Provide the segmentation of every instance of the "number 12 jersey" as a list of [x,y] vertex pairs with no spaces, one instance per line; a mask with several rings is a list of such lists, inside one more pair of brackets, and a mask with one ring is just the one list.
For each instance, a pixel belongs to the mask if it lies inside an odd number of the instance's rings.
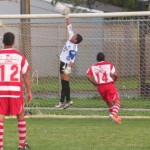
[[22,79],[21,75],[27,72],[30,68],[28,63],[24,55],[17,51],[13,49],[3,49],[1,50],[0,51],[0,97],[18,98],[22,96]]

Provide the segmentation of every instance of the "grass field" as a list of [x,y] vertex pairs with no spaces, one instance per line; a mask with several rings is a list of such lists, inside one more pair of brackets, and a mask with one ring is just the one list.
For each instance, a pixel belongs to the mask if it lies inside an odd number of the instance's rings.
[[[73,98],[73,106],[66,110],[58,109],[54,107],[60,101],[56,98],[42,98],[38,97],[33,99],[32,103],[25,106],[32,112],[33,115],[39,114],[42,115],[50,115],[87,116],[91,116],[91,118],[66,118],[27,118],[27,137],[28,141],[31,146],[32,150],[150,150],[150,129],[149,127],[150,123],[150,119],[144,119],[144,117],[149,118],[150,114],[149,108],[150,104],[150,100],[140,99],[140,100],[135,98],[131,99],[121,99],[121,107],[119,115],[123,117],[123,121],[121,125],[119,125],[114,122],[109,118],[92,118],[92,116],[108,116],[108,110],[105,110],[107,108],[105,103],[97,97],[91,98],[81,99]],[[17,128],[15,119],[9,119],[4,123],[6,124],[5,133],[5,150],[16,150],[18,146],[18,139]],[[38,85],[33,85],[33,92],[49,92],[49,90],[53,92],[59,91],[59,83],[54,80],[44,79],[46,80],[40,80]],[[138,82],[131,78],[122,80],[118,86],[120,90],[121,89],[134,90],[139,88]],[[81,82],[72,82],[75,84],[71,84],[71,89],[76,92],[83,90],[93,89],[93,86],[86,80],[81,79]],[[134,119],[138,117],[138,116],[142,117],[139,119]],[[100,110],[98,109],[104,108],[104,110]],[[132,115],[135,118],[131,119]],[[131,118],[129,119],[125,119],[126,117]]]
[[[48,90],[55,92],[59,91],[60,87],[59,78],[54,78],[48,77],[46,78],[39,78],[38,83],[39,84],[32,84],[32,89],[34,92],[41,91],[39,92],[44,91],[50,91]],[[70,76],[71,80],[70,84],[72,91],[80,91],[93,90],[93,85],[91,84],[90,83],[86,78],[87,77],[74,77]],[[139,80],[134,77],[127,77],[125,78],[126,77],[122,78],[117,82],[116,83],[116,84],[119,90],[120,89],[131,89],[129,90],[134,89],[138,89],[139,87]]]
[[[73,105],[68,109],[64,111],[65,110],[59,109],[57,109],[54,107],[57,103],[58,105],[58,99],[33,99],[33,101],[29,104],[25,106],[29,108],[27,110],[31,111],[33,115],[37,114],[54,115],[75,115],[93,116],[93,115],[100,116],[108,116],[108,111],[105,102],[99,99],[81,100],[77,99],[73,99]],[[150,112],[149,108],[150,104],[150,100],[136,100],[132,99],[130,100],[122,100],[121,103],[121,108],[119,114],[119,115],[124,116],[150,116]]]
[[[150,123],[150,119],[124,119],[121,125],[117,124],[108,118],[109,119],[76,119],[44,118],[27,118],[27,138],[33,150],[149,150],[150,148],[150,129],[149,127]],[[15,119],[7,119],[5,122],[5,137],[4,135],[5,140],[4,142],[5,146],[5,150],[17,150],[18,144],[18,137],[16,121]]]
[[[73,107],[82,108],[107,108],[106,103],[102,100],[99,98],[95,98],[97,99],[87,99],[83,100],[79,99],[72,99],[74,103],[73,102]],[[121,100],[121,107],[124,108],[145,108],[149,109],[150,104],[150,100],[145,100],[143,99],[139,100],[131,99],[129,100]],[[43,107],[54,107],[57,103],[58,105],[59,99],[55,99],[41,98],[36,98],[34,99],[33,99],[31,103],[25,106],[38,107],[36,106]]]

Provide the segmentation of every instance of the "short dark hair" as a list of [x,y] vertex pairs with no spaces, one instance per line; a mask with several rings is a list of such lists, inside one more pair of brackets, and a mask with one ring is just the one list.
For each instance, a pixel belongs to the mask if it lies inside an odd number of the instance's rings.
[[101,52],[100,51],[97,55],[97,60],[98,62],[106,60],[105,59],[105,55]]
[[14,34],[10,32],[6,32],[3,36],[3,44],[6,45],[10,46],[14,44],[15,36]]
[[83,39],[81,35],[79,34],[77,34],[77,40],[76,44],[80,44],[78,43],[82,42]]

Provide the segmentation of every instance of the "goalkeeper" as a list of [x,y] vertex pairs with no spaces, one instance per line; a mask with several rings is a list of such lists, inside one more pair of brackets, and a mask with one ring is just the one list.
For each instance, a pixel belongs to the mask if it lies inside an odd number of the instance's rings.
[[71,101],[70,94],[69,77],[70,72],[71,74],[71,69],[73,66],[75,59],[77,55],[78,49],[78,45],[81,41],[82,43],[82,36],[79,34],[74,34],[73,29],[71,23],[71,22],[68,15],[65,15],[67,26],[69,37],[68,41],[65,44],[60,55],[60,68],[61,86],[61,95],[59,104],[54,107],[58,108],[62,108],[65,109],[69,107],[73,102]]

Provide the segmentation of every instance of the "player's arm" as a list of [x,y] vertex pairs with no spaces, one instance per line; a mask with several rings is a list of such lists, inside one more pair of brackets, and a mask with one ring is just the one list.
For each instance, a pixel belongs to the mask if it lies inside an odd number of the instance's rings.
[[77,51],[75,50],[70,50],[69,55],[71,59],[70,63],[69,64],[69,65],[71,68],[74,64],[75,59],[77,55]]
[[67,26],[71,24],[71,21],[69,17],[66,17],[66,22]]
[[70,62],[68,65],[72,68],[74,64],[74,62]]
[[98,85],[95,80],[94,80],[92,76],[88,75],[87,74],[87,79],[95,86],[97,86]]
[[27,91],[27,95],[26,98],[27,102],[30,102],[32,99],[31,87],[30,82],[29,73],[27,72],[22,75],[26,86]]
[[117,81],[118,77],[117,73],[116,72],[112,74],[111,73],[111,77],[112,77],[114,81]]
[[68,40],[71,40],[72,36],[73,38],[74,33],[73,28],[71,22],[72,21],[68,18],[70,17],[66,18],[67,29],[68,33]]
[[111,67],[110,76],[114,79],[112,80],[117,81],[118,76],[115,68],[113,64]]

